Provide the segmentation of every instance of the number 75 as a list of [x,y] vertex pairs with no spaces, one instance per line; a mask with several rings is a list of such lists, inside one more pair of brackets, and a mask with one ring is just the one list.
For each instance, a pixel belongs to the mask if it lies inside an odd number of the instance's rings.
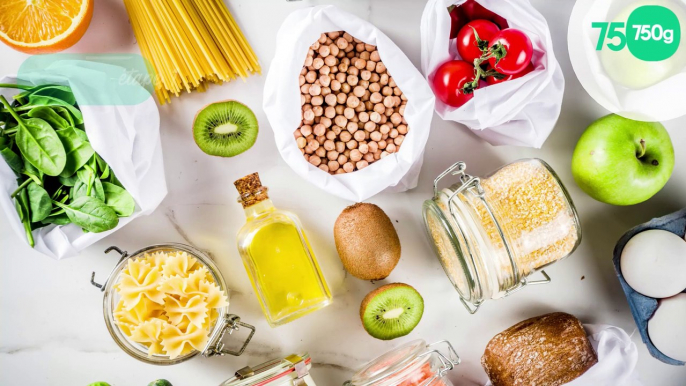
[[592,22],[592,28],[600,28],[600,34],[596,49],[597,51],[602,50],[605,39],[613,40],[615,38],[619,38],[619,43],[617,44],[611,42],[606,45],[613,51],[620,51],[627,45],[625,31],[625,22],[614,22],[610,23],[606,22]]

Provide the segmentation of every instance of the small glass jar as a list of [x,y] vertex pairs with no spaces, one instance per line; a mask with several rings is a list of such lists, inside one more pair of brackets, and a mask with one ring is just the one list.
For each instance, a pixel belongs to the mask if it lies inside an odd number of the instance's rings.
[[[238,356],[242,354],[255,333],[255,328],[248,324],[241,322],[240,317],[228,312],[228,305],[217,310],[219,314],[215,322],[209,329],[209,337],[205,348],[201,351],[195,350],[172,359],[165,355],[157,354],[149,355],[147,346],[128,339],[117,323],[114,314],[120,297],[115,288],[120,279],[120,275],[126,268],[129,260],[141,258],[147,254],[152,254],[156,252],[185,252],[195,259],[207,269],[215,284],[229,297],[229,293],[223,277],[214,262],[204,253],[190,246],[174,243],[167,243],[148,246],[135,252],[131,255],[115,246],[109,247],[105,252],[117,251],[121,256],[119,262],[112,270],[105,283],[99,284],[94,281],[95,271],[91,276],[90,283],[104,292],[103,303],[103,309],[106,326],[113,339],[122,350],[134,358],[146,363],[158,365],[171,365],[184,362],[200,354],[205,357],[228,355]],[[250,333],[239,350],[233,350],[225,349],[223,339],[227,333],[230,335],[241,327],[249,329]]]
[[[575,207],[563,184],[550,166],[540,159],[523,159],[504,166],[483,179],[466,174],[466,164],[458,161],[434,180],[434,197],[424,202],[423,215],[427,234],[445,271],[469,312],[474,314],[485,300],[505,297],[527,285],[549,283],[550,278],[542,268],[570,255],[579,245],[581,238],[581,227]],[[439,181],[448,175],[459,176],[460,182],[441,190],[437,189]],[[536,281],[527,279],[530,275],[540,270],[545,279]]]
[[312,365],[310,356],[306,353],[299,355],[292,354],[282,359],[272,360],[253,367],[249,366],[243,368],[237,371],[234,377],[223,382],[220,386],[317,386],[309,373]]
[[[351,380],[346,382],[343,386],[454,386],[445,375],[460,363],[460,359],[453,347],[448,341],[440,341],[429,345],[423,340],[415,340],[386,353],[369,362],[354,375]],[[435,347],[445,345],[447,349],[446,353],[441,352]]]

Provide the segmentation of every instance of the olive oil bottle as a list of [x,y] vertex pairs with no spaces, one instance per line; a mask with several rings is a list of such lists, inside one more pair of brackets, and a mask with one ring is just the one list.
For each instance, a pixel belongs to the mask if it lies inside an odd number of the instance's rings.
[[332,300],[330,292],[298,218],[294,214],[276,209],[267,193],[267,187],[262,186],[258,174],[254,173],[238,180],[234,183],[240,195],[239,200],[245,211],[247,222],[239,231],[237,241],[239,251],[255,292],[269,324],[273,327],[287,323],[330,304]]

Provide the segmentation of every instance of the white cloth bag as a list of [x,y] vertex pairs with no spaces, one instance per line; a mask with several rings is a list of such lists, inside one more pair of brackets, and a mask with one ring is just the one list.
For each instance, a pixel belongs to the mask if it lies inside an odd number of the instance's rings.
[[[451,107],[438,100],[436,102],[436,112],[445,120],[451,120],[465,125],[474,131],[477,135],[494,145],[513,145],[540,148],[551,132],[559,116],[564,90],[564,78],[560,67],[554,55],[550,32],[545,18],[526,0],[475,0],[481,5],[506,19],[510,27],[523,31],[532,40],[534,51],[532,61],[536,70],[519,79],[477,89],[473,98],[460,108]],[[446,61],[459,58],[454,40],[449,39],[451,25],[450,16],[447,10],[449,6],[462,4],[466,0],[428,0],[421,20],[422,70],[430,83],[436,69]]]
[[[642,386],[636,368],[638,357],[638,350],[628,334],[622,329],[614,326],[606,325],[589,325],[584,325],[590,341],[598,356],[598,363],[592,367],[581,376],[566,385],[571,386]],[[493,386],[489,381],[485,386]]]
[[[136,210],[131,216],[120,218],[117,227],[110,231],[99,233],[86,233],[76,225],[57,226],[53,225],[41,228],[33,232],[36,250],[55,259],[60,259],[73,256],[90,245],[121,228],[138,217],[149,214],[156,209],[167,193],[159,129],[160,124],[158,108],[151,97],[142,103],[134,105],[79,105],[82,112],[86,132],[93,148],[108,164],[122,184],[133,197],[136,203]],[[83,78],[72,75],[68,79],[61,76],[59,71],[43,71],[23,76],[21,80],[36,84],[52,83],[66,85],[71,87],[78,103],[82,91],[94,87],[93,80],[98,78],[97,64],[80,70]],[[0,160],[0,203],[11,226],[23,241],[26,237],[24,229],[10,195],[17,187],[16,176],[4,160]],[[6,89],[0,88],[0,93],[8,99],[22,90]],[[17,76],[5,76],[0,83],[17,83]],[[109,92],[105,88],[101,92]],[[107,82],[103,81],[104,88]]]
[[[432,91],[421,74],[399,48],[380,30],[368,22],[335,7],[329,5],[305,8],[292,12],[286,19],[277,34],[276,53],[269,70],[264,90],[264,109],[273,130],[277,147],[283,159],[301,177],[329,193],[351,201],[362,201],[382,191],[404,191],[416,187],[423,159],[423,153],[429,134],[434,105],[434,97]],[[398,86],[408,98],[404,117],[408,121],[409,130],[399,152],[386,157],[359,171],[332,176],[307,162],[297,146],[293,134],[301,122],[300,90],[298,79],[310,46],[324,33],[341,30],[345,31],[368,44],[376,45],[382,61]]]

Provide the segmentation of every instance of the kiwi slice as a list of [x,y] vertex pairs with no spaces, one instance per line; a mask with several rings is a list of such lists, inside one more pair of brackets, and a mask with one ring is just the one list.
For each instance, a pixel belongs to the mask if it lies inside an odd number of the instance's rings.
[[196,115],[193,126],[193,131],[195,142],[203,152],[213,156],[232,157],[240,154],[253,147],[258,135],[258,124],[255,114],[245,105],[235,101],[221,101],[209,105],[204,108]]
[[391,340],[409,334],[417,325],[422,317],[424,309],[424,301],[420,294],[412,287],[406,284],[395,283],[383,286],[369,293],[362,302],[360,310],[360,316],[365,330],[373,337],[383,340]]

